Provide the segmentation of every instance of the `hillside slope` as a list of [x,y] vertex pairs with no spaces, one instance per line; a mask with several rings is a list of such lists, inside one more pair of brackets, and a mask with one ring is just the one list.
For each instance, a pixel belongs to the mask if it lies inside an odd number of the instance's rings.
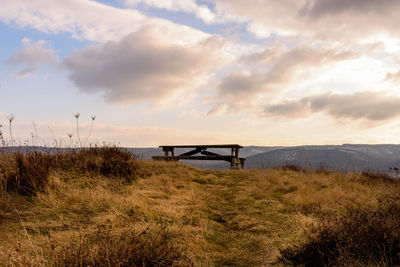
[[107,262],[124,265],[139,266],[146,260],[146,266],[257,266],[279,264],[280,250],[289,246],[303,235],[305,225],[317,222],[321,213],[343,214],[346,207],[376,205],[379,199],[390,194],[397,194],[399,188],[397,184],[368,178],[357,174],[302,172],[278,170],[229,170],[223,171],[203,170],[177,163],[140,161],[137,180],[127,181],[121,177],[108,177],[83,173],[75,169],[52,171],[47,189],[31,197],[10,193],[2,194],[0,201],[0,265],[11,265],[24,266],[32,264],[45,266],[64,265],[70,266],[107,264]]
[[305,146],[284,148],[254,155],[247,158],[246,163],[246,167],[251,168],[274,167],[279,167],[287,164],[298,165],[304,168],[313,169],[325,168],[326,169],[342,171],[360,171],[365,170],[388,171],[390,167],[398,167],[400,164],[400,145],[357,145],[345,144],[340,146]]

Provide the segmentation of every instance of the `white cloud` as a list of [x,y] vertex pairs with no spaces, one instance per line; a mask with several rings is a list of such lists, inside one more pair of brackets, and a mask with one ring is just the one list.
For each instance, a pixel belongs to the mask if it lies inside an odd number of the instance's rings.
[[251,1],[251,5],[248,0],[214,0],[216,7],[215,9],[217,16],[228,16],[235,19],[238,22],[245,22],[248,26],[248,30],[261,37],[267,37],[273,33],[280,35],[304,36],[314,38],[321,40],[338,41],[356,41],[378,35],[384,35],[388,36],[400,33],[400,20],[398,20],[398,16],[400,9],[400,2],[396,0],[282,0],[278,1],[274,0],[265,0]]
[[392,95],[384,92],[367,92],[359,92],[352,94],[345,95],[333,94],[326,94],[307,97],[297,100],[288,101],[288,100],[275,104],[268,105],[265,109],[265,114],[268,115],[278,116],[294,118],[295,117],[306,117],[316,113],[323,112],[334,118],[339,119],[344,118],[352,120],[363,120],[377,122],[387,121],[396,117],[400,116],[400,97],[396,95]]
[[398,72],[392,73],[387,73],[386,78],[386,80],[391,82],[398,83],[400,82],[400,69]]
[[180,45],[172,43],[163,36],[162,29],[155,27],[147,27],[135,33],[131,34],[117,42],[108,42],[104,44],[88,47],[67,56],[62,64],[70,73],[70,78],[81,91],[92,93],[102,92],[108,101],[115,102],[130,103],[140,101],[158,102],[177,95],[189,92],[208,79],[209,75],[225,62],[223,48],[225,43],[218,37],[211,37],[206,40],[193,45]]
[[[220,83],[217,88],[217,92],[216,99],[213,100],[216,106],[222,106],[229,107],[237,112],[243,109],[256,107],[260,104],[264,103],[280,93],[284,92],[289,87],[293,91],[305,80],[313,80],[308,76],[315,76],[336,63],[356,58],[360,56],[359,52],[347,49],[318,47],[318,48],[307,45],[301,45],[290,50],[278,44],[267,48],[261,52],[242,57],[239,62],[244,70],[235,71],[222,78]],[[211,114],[222,109],[214,107]]]
[[195,43],[202,39],[207,38],[208,34],[183,25],[179,25],[163,19],[147,17],[136,10],[116,8],[93,1],[85,0],[72,0],[64,1],[42,0],[4,0],[1,2],[0,17],[0,21],[22,27],[30,27],[48,33],[69,33],[76,38],[97,42],[105,42],[111,40],[117,40],[147,25],[155,25],[164,29],[163,34],[169,36],[177,42],[190,43]]
[[216,17],[214,13],[206,6],[197,4],[195,0],[161,0],[163,1],[155,0],[126,0],[125,2],[126,6],[131,7],[135,7],[139,4],[144,4],[149,7],[153,7],[170,11],[179,11],[188,13],[193,14],[198,18],[202,20],[206,23],[216,23]]
[[24,78],[29,76],[37,71],[41,65],[45,64],[50,65],[57,65],[58,59],[56,55],[56,51],[50,48],[46,47],[47,42],[43,40],[36,41],[32,41],[26,38],[21,41],[25,47],[20,51],[15,52],[12,56],[3,62],[10,65],[17,65],[15,66],[24,65],[23,69],[22,69],[15,73],[16,77]]
[[399,4],[397,0],[315,0],[312,2],[308,2],[301,10],[303,14],[308,15],[315,17],[319,17],[329,15],[333,15],[341,13],[351,12],[358,13],[364,13],[366,12],[383,14]]

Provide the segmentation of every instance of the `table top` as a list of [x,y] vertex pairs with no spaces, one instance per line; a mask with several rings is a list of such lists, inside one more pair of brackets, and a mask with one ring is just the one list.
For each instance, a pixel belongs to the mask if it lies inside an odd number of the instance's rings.
[[164,145],[158,146],[161,148],[243,148],[243,146],[241,146],[238,144],[223,144],[219,145]]

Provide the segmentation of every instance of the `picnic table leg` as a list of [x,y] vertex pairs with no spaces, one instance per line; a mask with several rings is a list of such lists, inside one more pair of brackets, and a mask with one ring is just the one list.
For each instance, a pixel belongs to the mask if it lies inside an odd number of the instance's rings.
[[235,151],[235,155],[236,167],[240,166],[239,165],[239,148],[236,148]]

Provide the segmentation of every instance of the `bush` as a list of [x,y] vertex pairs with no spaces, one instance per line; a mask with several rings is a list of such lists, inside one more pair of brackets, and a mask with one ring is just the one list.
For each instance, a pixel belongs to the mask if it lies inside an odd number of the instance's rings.
[[68,171],[74,169],[92,176],[101,175],[107,177],[113,177],[122,178],[131,181],[137,179],[138,167],[136,159],[130,152],[116,147],[94,147],[89,149],[71,150],[57,153],[53,155],[39,152],[23,153],[19,152],[15,153],[6,153],[0,155],[0,193],[11,192],[16,192],[26,195],[33,195],[44,190],[49,181],[49,175],[52,170],[63,169]]
[[286,171],[302,172],[304,171],[304,169],[298,165],[292,164],[286,164],[282,166],[282,169]]
[[51,156],[36,152],[27,154],[19,153],[3,155],[0,164],[0,173],[1,177],[2,191],[13,192],[17,192],[26,195],[33,195],[44,190],[47,184],[51,166]]
[[134,155],[124,149],[115,147],[93,147],[91,148],[69,151],[62,153],[55,154],[55,168],[61,168],[67,170],[74,169],[78,169],[79,171],[83,171],[92,176],[101,175],[109,177],[120,177],[130,181],[136,179],[137,177],[138,164]]
[[395,197],[391,196],[381,200],[380,199],[378,207],[371,207],[363,209],[348,208],[344,216],[335,216],[331,215],[323,217],[318,225],[311,226],[307,229],[303,240],[298,241],[291,246],[280,250],[282,262],[289,263],[296,265],[312,266],[333,265],[357,265],[361,266],[369,264],[378,265],[400,265],[400,197]]
[[393,178],[393,177],[386,173],[381,173],[369,171],[364,171],[363,170],[362,175],[372,181],[383,182],[395,183],[398,182],[398,179]]

